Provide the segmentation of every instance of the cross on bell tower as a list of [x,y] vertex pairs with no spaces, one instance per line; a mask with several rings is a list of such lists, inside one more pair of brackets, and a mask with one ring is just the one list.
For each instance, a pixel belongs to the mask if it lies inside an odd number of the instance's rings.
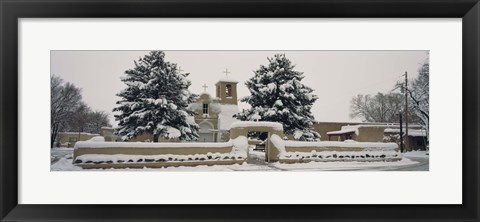
[[204,91],[205,93],[208,87],[205,83],[202,87],[204,88]]
[[228,78],[228,74],[232,72],[230,72],[229,73],[228,68],[226,68],[225,71],[222,72],[225,73],[225,74]]
[[220,104],[229,104],[238,105],[237,96],[237,83],[239,82],[233,79],[228,75],[231,73],[228,69],[224,69],[226,70],[222,72],[226,75],[216,83],[216,97],[221,99],[220,100]]

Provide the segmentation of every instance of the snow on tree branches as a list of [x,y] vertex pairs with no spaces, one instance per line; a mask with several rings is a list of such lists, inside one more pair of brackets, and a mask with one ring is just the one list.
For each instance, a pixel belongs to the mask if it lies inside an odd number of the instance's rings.
[[124,141],[146,133],[151,133],[153,136],[153,141],[157,142],[159,136],[168,139],[173,138],[186,141],[198,140],[198,136],[197,132],[199,128],[196,123],[189,121],[187,117],[195,115],[194,111],[188,110],[188,105],[196,100],[197,95],[190,93],[188,88],[192,83],[187,79],[188,73],[181,73],[176,64],[165,61],[165,54],[161,51],[153,51],[136,61],[134,61],[135,67],[125,71],[125,76],[121,79],[128,87],[116,95],[123,98],[116,103],[120,105],[112,110],[120,113],[115,115],[115,119],[119,122],[115,132],[123,137]]
[[415,113],[421,120],[426,129],[427,133],[427,140],[429,137],[428,131],[429,127],[429,61],[424,62],[418,71],[419,75],[411,84],[408,89],[407,93],[408,93],[409,97],[412,102]]
[[272,58],[268,58],[269,63],[267,66],[261,65],[259,69],[253,72],[256,74],[248,80],[245,84],[250,91],[251,95],[241,99],[241,101],[250,104],[251,108],[234,115],[238,119],[244,121],[269,121],[282,123],[285,134],[293,135],[295,139],[299,140],[310,141],[318,140],[321,136],[311,128],[314,118],[311,112],[312,105],[318,98],[316,95],[312,94],[313,90],[300,82],[304,78],[303,73],[293,70],[295,66],[291,64],[290,60],[286,58],[284,54],[277,54]]

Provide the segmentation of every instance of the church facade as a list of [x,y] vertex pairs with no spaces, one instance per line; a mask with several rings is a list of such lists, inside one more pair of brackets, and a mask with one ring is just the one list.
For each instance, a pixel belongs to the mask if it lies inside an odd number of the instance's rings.
[[199,125],[200,129],[198,133],[199,134],[199,138],[198,142],[219,142],[228,141],[229,136],[228,133],[230,126],[236,119],[231,116],[239,112],[238,106],[237,81],[226,76],[221,79],[215,84],[216,90],[216,96],[214,97],[204,91],[196,102],[189,107],[197,113],[194,117],[194,121]]

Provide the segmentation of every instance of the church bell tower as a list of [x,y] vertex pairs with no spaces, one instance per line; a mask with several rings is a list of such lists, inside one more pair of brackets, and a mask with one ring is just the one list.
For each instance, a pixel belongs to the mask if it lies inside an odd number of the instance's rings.
[[225,76],[219,80],[216,84],[216,96],[221,100],[219,101],[221,104],[225,104],[238,105],[237,96],[237,87],[238,81],[237,81],[233,79],[228,75],[230,73],[227,68],[224,72]]

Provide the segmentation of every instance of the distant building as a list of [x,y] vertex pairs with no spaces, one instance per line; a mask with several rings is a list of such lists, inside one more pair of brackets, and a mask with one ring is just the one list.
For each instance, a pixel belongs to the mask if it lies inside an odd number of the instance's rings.
[[[400,125],[396,123],[369,123],[335,122],[318,122],[313,125],[314,129],[321,135],[321,141],[339,141],[352,140],[360,142],[393,142],[400,143]],[[409,131],[408,136],[409,146],[406,150],[425,150],[428,144],[426,132],[421,125],[409,124]],[[405,128],[403,128],[403,134],[405,137]]]
[[58,132],[56,142],[54,143],[54,147],[74,147],[77,141],[85,141],[90,139],[96,136],[100,136],[100,134],[94,134],[83,132]]
[[59,132],[57,135],[57,139],[55,143],[54,142],[54,147],[69,147],[73,148],[78,141],[86,141],[96,136],[102,136],[104,137],[106,142],[113,142],[120,141],[120,137],[116,135],[114,135],[114,128],[110,127],[101,127],[101,130],[99,134],[96,134],[84,132]]

